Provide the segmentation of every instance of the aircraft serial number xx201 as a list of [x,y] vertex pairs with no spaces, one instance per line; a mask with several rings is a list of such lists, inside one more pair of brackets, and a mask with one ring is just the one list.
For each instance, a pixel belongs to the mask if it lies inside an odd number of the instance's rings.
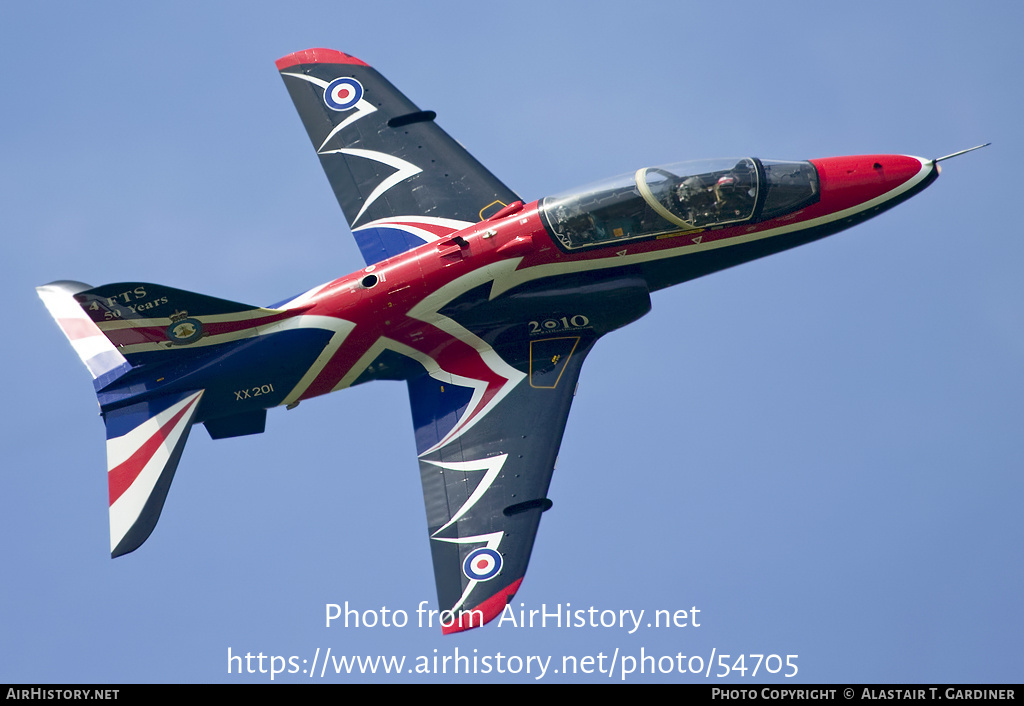
[[257,307],[149,283],[120,283],[97,287],[62,280],[39,288],[38,293],[92,374],[107,434],[111,553],[116,557],[139,548],[155,527],[190,428],[201,423],[215,439],[263,432],[267,410],[373,380],[404,380],[408,385],[439,604],[449,633],[474,627],[497,617],[521,585],[542,513],[549,508],[548,487],[581,365],[598,338],[643,316],[650,308],[650,292],[825,237],[870,218],[923,190],[938,176],[938,161],[898,155],[871,155],[788,162],[750,158],[651,166],[581,189],[525,203],[436,125],[434,112],[420,110],[366,63],[337,51],[313,48],[280,59],[278,68],[361,251],[367,267],[271,307]]

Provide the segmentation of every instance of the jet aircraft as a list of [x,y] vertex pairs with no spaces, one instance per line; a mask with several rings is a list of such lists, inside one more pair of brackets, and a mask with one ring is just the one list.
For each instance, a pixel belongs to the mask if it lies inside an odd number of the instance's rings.
[[365,261],[364,268],[270,307],[254,306],[140,281],[99,286],[61,280],[38,288],[41,298],[91,373],[106,429],[111,551],[114,558],[136,550],[154,530],[191,427],[202,423],[213,439],[262,433],[269,407],[293,408],[307,399],[374,380],[402,380],[408,387],[438,598],[447,634],[478,626],[498,616],[523,581],[542,513],[551,508],[548,488],[582,363],[600,337],[647,314],[651,292],[823,238],[869,219],[920,192],[937,178],[940,161],[900,155],[871,155],[792,161],[746,158],[645,167],[616,178],[526,203],[435,124],[435,112],[418,108],[367,63],[338,51],[311,48],[277,60],[279,70]]

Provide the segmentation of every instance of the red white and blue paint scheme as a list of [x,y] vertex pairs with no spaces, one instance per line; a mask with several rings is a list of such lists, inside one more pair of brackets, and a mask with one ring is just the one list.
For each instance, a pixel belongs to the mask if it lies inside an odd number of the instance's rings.
[[116,557],[137,549],[154,530],[189,432],[199,423],[216,439],[264,432],[267,410],[374,380],[404,380],[408,387],[440,608],[449,633],[475,627],[498,616],[522,583],[542,513],[552,507],[547,492],[581,365],[598,338],[648,313],[651,292],[825,237],[872,217],[922,191],[938,176],[938,160],[889,154],[784,162],[749,158],[649,167],[581,189],[525,203],[436,125],[434,112],[420,110],[365,62],[334,50],[310,49],[279,59],[278,68],[364,257],[366,267],[271,307],[252,306],[149,283],[129,282],[96,287],[61,280],[38,288],[40,296],[93,376],[107,437],[111,554]]

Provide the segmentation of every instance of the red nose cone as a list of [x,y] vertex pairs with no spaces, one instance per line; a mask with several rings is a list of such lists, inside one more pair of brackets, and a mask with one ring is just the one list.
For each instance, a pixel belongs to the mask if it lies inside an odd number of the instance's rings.
[[811,160],[818,170],[821,186],[821,205],[829,211],[833,212],[856,206],[889,193],[910,181],[923,171],[934,169],[934,165],[929,161],[915,157],[898,155],[862,155]]

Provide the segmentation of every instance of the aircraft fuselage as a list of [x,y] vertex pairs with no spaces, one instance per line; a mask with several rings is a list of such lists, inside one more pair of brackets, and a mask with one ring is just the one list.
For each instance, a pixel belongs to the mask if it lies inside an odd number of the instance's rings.
[[[647,237],[618,237],[601,230],[608,242],[593,242],[593,235],[575,250],[553,231],[545,200],[507,206],[496,216],[320,286],[262,315],[234,322],[230,316],[195,323],[204,329],[196,344],[233,343],[198,353],[187,375],[171,375],[163,365],[144,366],[123,377],[100,395],[103,412],[178,390],[206,389],[196,422],[252,413],[280,405],[295,405],[301,401],[373,379],[408,379],[424,371],[478,381],[479,390],[472,403],[480,409],[518,379],[516,372],[531,374],[532,353],[492,356],[493,341],[482,341],[474,330],[491,330],[497,321],[509,328],[525,327],[529,336],[576,333],[597,327],[599,335],[644,315],[649,307],[647,293],[822,238],[880,213],[925,188],[938,174],[933,162],[913,157],[872,155],[812,160],[818,178],[813,203],[765,220],[752,210],[741,222],[696,226],[697,221]],[[125,328],[125,346],[168,344],[165,326]],[[134,307],[163,301],[167,294],[133,291]],[[601,226],[589,215],[586,226],[596,233]],[[715,206],[713,189],[707,188],[706,198]],[[613,293],[621,285],[628,297]],[[515,307],[503,304],[515,295]],[[610,295],[595,295],[594,286]]]

